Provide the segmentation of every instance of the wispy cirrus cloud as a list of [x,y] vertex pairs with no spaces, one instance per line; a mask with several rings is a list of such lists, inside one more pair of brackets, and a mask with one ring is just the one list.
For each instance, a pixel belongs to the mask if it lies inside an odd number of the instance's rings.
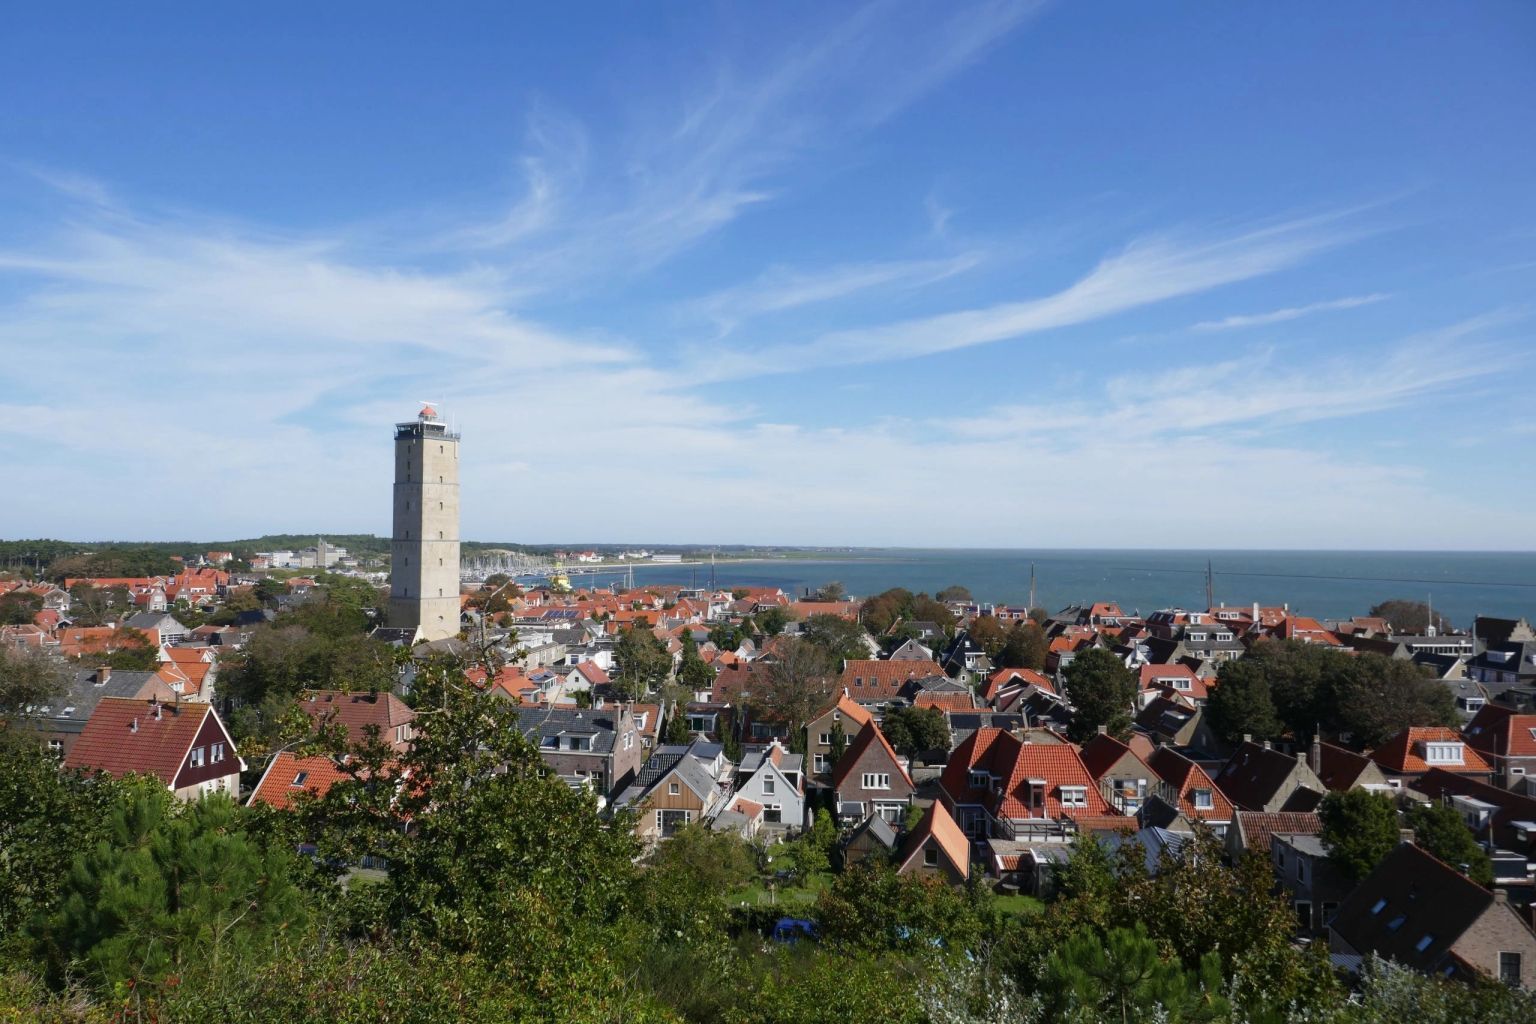
[[710,373],[723,377],[744,377],[796,369],[860,364],[912,358],[1003,341],[1097,320],[1145,306],[1277,272],[1359,236],[1362,230],[1346,225],[1342,214],[1301,218],[1206,238],[1169,234],[1137,240],[1064,289],[1044,297],[823,334],[810,342],[786,344],[752,353],[712,353]]
[[1274,310],[1266,313],[1230,316],[1219,320],[1207,321],[1194,324],[1190,330],[1208,332],[1262,326],[1294,320],[1317,313],[1357,308],[1380,302],[1392,297],[1385,293],[1372,293]]

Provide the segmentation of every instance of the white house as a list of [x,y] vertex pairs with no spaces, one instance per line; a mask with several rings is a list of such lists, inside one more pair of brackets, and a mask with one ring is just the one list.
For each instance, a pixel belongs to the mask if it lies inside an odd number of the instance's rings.
[[765,749],[745,755],[738,771],[737,795],[764,807],[763,828],[773,830],[797,830],[805,826],[806,806],[804,792],[803,755],[789,753],[778,740],[774,740]]

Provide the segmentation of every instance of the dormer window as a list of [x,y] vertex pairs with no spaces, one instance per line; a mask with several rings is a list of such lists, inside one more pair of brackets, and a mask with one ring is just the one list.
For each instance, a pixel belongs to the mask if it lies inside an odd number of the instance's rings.
[[991,779],[989,773],[982,771],[972,771],[970,774],[970,784],[971,788],[984,789],[989,788]]
[[1212,791],[1208,789],[1195,789],[1191,791],[1193,806],[1199,810],[1208,810],[1213,808],[1213,798]]
[[1193,633],[1193,632],[1189,634],[1188,639],[1195,642],[1203,642],[1207,640],[1207,635],[1205,632]]
[[1061,802],[1064,807],[1074,807],[1079,808],[1086,807],[1086,786],[1063,786],[1060,791],[1061,797]]
[[1431,742],[1426,744],[1425,761],[1430,764],[1464,764],[1464,744],[1457,742]]

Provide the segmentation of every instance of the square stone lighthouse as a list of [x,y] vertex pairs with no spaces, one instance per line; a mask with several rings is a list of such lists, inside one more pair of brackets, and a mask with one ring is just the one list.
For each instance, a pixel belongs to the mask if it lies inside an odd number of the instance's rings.
[[450,432],[431,405],[424,406],[414,421],[396,424],[391,583],[389,618],[391,627],[420,628],[419,638],[430,641],[456,635],[460,628],[460,570],[458,434]]

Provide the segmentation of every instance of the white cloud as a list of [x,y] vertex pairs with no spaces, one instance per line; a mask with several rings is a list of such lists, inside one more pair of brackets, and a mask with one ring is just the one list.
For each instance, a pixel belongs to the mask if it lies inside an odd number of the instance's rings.
[[1275,310],[1267,313],[1230,316],[1219,320],[1196,323],[1191,329],[1197,331],[1217,331],[1267,325],[1293,320],[1316,313],[1356,308],[1386,300],[1390,296],[1383,293],[1373,293]]

